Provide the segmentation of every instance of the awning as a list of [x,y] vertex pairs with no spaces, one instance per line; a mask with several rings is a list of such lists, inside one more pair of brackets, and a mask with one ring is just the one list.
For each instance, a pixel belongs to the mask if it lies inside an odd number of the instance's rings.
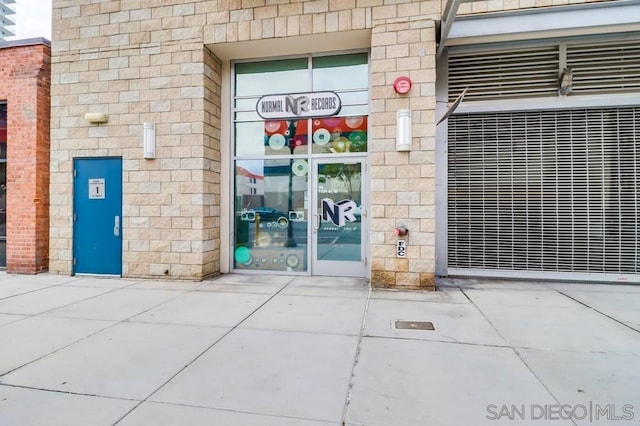
[[461,45],[539,39],[640,31],[640,0],[619,0],[594,3],[548,7],[502,12],[493,12],[463,16],[457,16],[459,6],[463,3],[469,3],[475,0],[449,0],[443,14],[438,55],[447,47]]

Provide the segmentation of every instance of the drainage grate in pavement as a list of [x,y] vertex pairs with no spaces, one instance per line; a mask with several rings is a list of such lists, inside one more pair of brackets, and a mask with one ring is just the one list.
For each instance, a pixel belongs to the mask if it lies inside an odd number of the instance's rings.
[[421,330],[434,331],[435,328],[432,322],[420,321],[410,321],[396,320],[393,326],[397,329],[406,329]]

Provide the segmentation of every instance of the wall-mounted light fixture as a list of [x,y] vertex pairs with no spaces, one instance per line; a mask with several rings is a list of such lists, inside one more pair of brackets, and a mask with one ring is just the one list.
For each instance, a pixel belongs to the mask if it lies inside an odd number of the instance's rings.
[[144,149],[143,157],[146,159],[155,159],[156,155],[156,138],[155,123],[143,123],[143,151]]
[[397,111],[396,120],[396,151],[410,151],[412,146],[412,120],[411,111],[407,109],[402,109]]
[[107,115],[103,113],[85,113],[84,118],[86,121],[92,124],[100,124],[107,123],[108,119]]

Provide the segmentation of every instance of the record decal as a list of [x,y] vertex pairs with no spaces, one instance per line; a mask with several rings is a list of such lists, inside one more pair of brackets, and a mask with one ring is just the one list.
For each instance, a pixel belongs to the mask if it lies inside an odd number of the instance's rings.
[[284,147],[286,142],[285,137],[281,134],[278,133],[271,136],[268,143],[271,148],[275,150],[279,150]]
[[292,165],[292,172],[297,176],[304,176],[307,174],[308,170],[308,163],[304,160],[295,160]]
[[313,135],[313,140],[316,144],[320,145],[324,145],[328,143],[330,140],[331,136],[328,130],[323,128],[316,130]]

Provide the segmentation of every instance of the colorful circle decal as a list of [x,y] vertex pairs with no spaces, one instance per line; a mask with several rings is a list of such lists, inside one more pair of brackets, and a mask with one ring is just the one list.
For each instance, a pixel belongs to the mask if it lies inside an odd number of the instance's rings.
[[247,264],[251,262],[252,258],[251,257],[250,249],[244,246],[240,246],[235,249],[234,256],[235,260],[239,263],[243,264]]
[[324,121],[325,125],[330,128],[333,127],[338,126],[341,122],[341,118],[325,118]]
[[295,160],[292,165],[292,172],[297,176],[304,176],[307,174],[308,170],[308,163],[304,160]]
[[363,121],[363,120],[362,116],[352,116],[354,117],[349,117],[345,118],[345,123],[348,127],[353,129],[357,128],[362,125]]
[[300,260],[298,256],[292,254],[286,257],[286,265],[289,267],[293,268],[297,267],[300,263]]
[[317,130],[316,130],[313,135],[313,140],[316,144],[321,145],[325,145],[330,141],[331,137],[330,132],[326,129],[322,128]]
[[270,147],[275,150],[279,150],[283,148],[285,145],[286,141],[285,137],[281,134],[274,134],[269,138],[269,142],[268,142]]
[[363,142],[367,140],[367,133],[361,130],[356,130],[352,132],[351,132],[349,136],[349,140],[352,142]]
[[273,133],[277,131],[281,128],[281,122],[277,121],[266,121],[265,124],[265,130],[268,132]]
[[332,147],[334,152],[341,153],[348,152],[349,150],[350,144],[349,140],[343,137],[340,137],[334,141]]
[[283,216],[278,218],[277,223],[281,228],[286,228],[289,222],[289,220],[285,217]]

